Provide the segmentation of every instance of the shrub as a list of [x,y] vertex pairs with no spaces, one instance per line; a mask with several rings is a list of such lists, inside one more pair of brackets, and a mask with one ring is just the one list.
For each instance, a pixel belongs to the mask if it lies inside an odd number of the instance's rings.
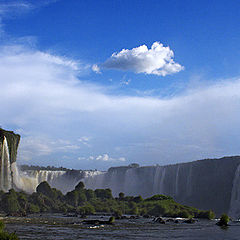
[[143,198],[140,196],[136,196],[138,197],[134,197],[133,200],[135,203],[139,203],[143,201]]
[[97,198],[106,199],[111,199],[113,198],[112,194],[111,189],[97,189],[93,192],[95,192]]
[[91,189],[87,189],[85,192],[85,194],[87,198],[88,201],[95,198],[95,194],[93,190]]
[[28,212],[31,213],[39,213],[40,211],[40,210],[39,206],[34,204],[30,204],[28,208]]
[[149,198],[145,199],[145,201],[151,201],[166,200],[173,200],[173,198],[172,197],[160,194],[156,195],[155,195]]
[[55,199],[57,196],[56,192],[52,190],[49,184],[45,181],[43,182],[42,182],[37,186],[36,191],[37,193],[41,193],[46,196],[50,198]]
[[84,183],[81,181],[76,185],[75,190],[79,190],[77,191],[82,190],[86,187],[85,186]]
[[207,211],[200,211],[197,215],[198,218],[205,218],[210,220],[215,218],[215,213],[211,210]]
[[95,213],[95,209],[91,204],[87,204],[81,207],[79,207],[77,208],[77,212],[81,214],[86,215],[94,214]]
[[183,210],[178,213],[178,217],[185,218],[192,218],[193,217],[188,211],[184,210]]
[[222,215],[219,222],[218,221],[217,225],[222,226],[228,226],[228,224],[229,220],[230,220],[228,215],[226,214],[222,214]]
[[123,192],[120,192],[119,195],[119,200],[124,200],[124,196],[125,196]]
[[153,216],[165,215],[166,213],[166,208],[159,204],[155,205],[146,213]]
[[12,214],[20,212],[21,208],[18,201],[16,192],[12,189],[7,193],[5,193],[2,199],[3,209],[6,213]]
[[8,233],[8,232],[4,230],[5,226],[3,222],[1,220],[0,222],[0,239],[3,240],[19,240],[19,239],[15,233]]

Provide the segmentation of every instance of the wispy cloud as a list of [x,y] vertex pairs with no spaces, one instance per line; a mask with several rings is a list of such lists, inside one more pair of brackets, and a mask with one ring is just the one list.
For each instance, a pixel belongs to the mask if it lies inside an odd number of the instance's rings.
[[115,158],[109,156],[109,154],[105,153],[106,154],[102,154],[97,156],[92,156],[85,158],[87,157],[80,157],[77,159],[81,161],[84,160],[96,161],[109,162],[122,162],[126,161],[126,158],[125,157],[121,157]]
[[25,1],[7,1],[9,2],[0,3],[0,16],[5,18],[14,17],[20,14],[26,13],[28,11],[33,9],[34,7],[35,6]]
[[[25,154],[29,159],[41,155],[43,159],[47,159],[51,155],[54,159],[54,154],[58,154],[59,162],[64,160],[60,157],[70,154],[71,159],[76,159],[80,156],[93,156],[92,166],[109,166],[112,159],[118,159],[122,156],[126,156],[126,162],[130,161],[148,164],[159,162],[163,163],[192,160],[199,158],[235,154],[239,154],[240,144],[239,128],[240,110],[240,79],[227,79],[216,84],[185,91],[182,95],[165,98],[147,96],[143,97],[131,96],[120,96],[108,93],[105,89],[79,80],[79,72],[81,68],[77,62],[68,59],[20,46],[2,46],[0,50],[0,80],[1,92],[0,125],[10,129],[14,128],[26,133],[23,137],[20,148],[20,158]],[[77,164],[90,164],[91,161],[69,161],[65,163],[70,167]],[[87,146],[91,143],[91,147]]]
[[20,0],[4,0],[0,2],[0,36],[3,37],[3,35],[6,35],[4,27],[4,20],[7,19],[11,18],[15,18],[32,11],[36,9],[40,8],[46,5],[57,2],[59,0],[44,0],[38,1]]
[[20,149],[20,154],[19,158],[23,161],[29,161],[37,157],[42,157],[46,156],[47,157],[52,154],[59,153],[69,153],[77,151],[82,148],[81,147],[77,142],[69,141],[71,140],[59,139],[51,139],[46,136],[43,136],[39,135],[37,136],[26,136],[22,138],[19,151]]
[[[175,63],[173,59],[174,55],[173,51],[169,47],[165,47],[159,42],[154,42],[149,50],[146,44],[132,49],[124,49],[119,52],[113,53],[111,57],[104,62],[104,63],[99,66],[105,68],[121,70],[126,71],[132,71],[136,73],[140,73],[151,74],[161,76],[167,76],[165,75],[176,73],[184,69],[184,67],[177,63]],[[100,67],[96,65],[95,66],[100,72]]]

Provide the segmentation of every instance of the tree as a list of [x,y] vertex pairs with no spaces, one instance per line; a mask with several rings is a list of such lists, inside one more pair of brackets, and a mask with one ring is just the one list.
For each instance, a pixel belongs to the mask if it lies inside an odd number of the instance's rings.
[[119,194],[119,199],[122,200],[123,200],[125,195],[123,194],[125,193],[121,192]]
[[219,226],[224,226],[222,227],[227,226],[228,226],[228,223],[230,219],[228,215],[226,214],[222,214],[221,218],[220,218],[219,222],[215,223]]
[[5,226],[3,222],[1,220],[0,222],[0,239],[3,240],[19,240],[19,239],[15,233],[9,233],[6,231],[5,230]]
[[6,213],[13,214],[19,213],[21,208],[18,201],[16,192],[12,189],[7,193],[5,193],[2,199],[3,209]]
[[72,192],[68,192],[66,195],[66,199],[69,204],[73,206],[77,206],[78,204],[78,195],[77,191],[70,191]]
[[85,187],[84,183],[81,181],[76,185],[75,190],[83,190]]
[[111,189],[97,189],[93,192],[95,192],[97,198],[106,199],[111,199],[113,198],[112,195]]
[[49,184],[45,181],[43,182],[42,182],[38,185],[36,189],[37,193],[41,193],[50,198],[54,199],[56,198],[56,194],[52,190]]
[[92,189],[88,189],[85,191],[85,195],[86,195],[88,201],[94,198],[95,198],[95,194],[93,190]]
[[133,201],[137,203],[139,203],[143,201],[143,199],[140,195],[138,196],[133,198]]

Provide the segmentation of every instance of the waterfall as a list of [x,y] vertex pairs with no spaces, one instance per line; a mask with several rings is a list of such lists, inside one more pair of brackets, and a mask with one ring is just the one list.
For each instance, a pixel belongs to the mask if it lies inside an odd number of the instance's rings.
[[193,168],[192,170],[193,166],[191,163],[190,168],[187,180],[187,196],[190,196],[192,191],[192,180],[191,182],[192,178],[192,174]]
[[103,188],[103,183],[105,178],[105,174],[107,173],[104,172],[96,171],[96,174],[88,174],[83,180],[84,183],[86,188],[94,189],[94,190],[98,188]]
[[164,182],[166,173],[166,169],[164,166],[162,169],[162,173],[160,179],[160,185],[159,192],[160,194],[164,194],[164,189],[165,191],[164,186]]
[[182,165],[178,165],[177,168],[176,176],[175,187],[175,196],[179,195],[178,194],[179,186],[179,174],[180,166]]
[[137,179],[138,179],[134,168],[131,168],[127,169],[127,170],[125,174],[124,181],[122,184],[123,185],[123,189],[122,191],[127,195],[131,194],[132,195],[136,195],[137,188],[136,184],[137,186]]
[[37,184],[38,186],[38,180],[33,177],[27,175],[26,173],[19,171],[18,167],[16,163],[17,162],[13,162],[11,168],[12,166],[13,174],[13,182],[14,188],[18,190],[22,190],[28,193],[31,193],[35,191],[36,189]]
[[228,213],[231,217],[235,219],[239,219],[240,217],[240,165],[239,165],[236,170],[234,179],[233,184],[231,196],[230,206],[229,213]]
[[78,183],[84,179],[88,179],[92,178],[97,175],[103,173],[99,171],[71,171],[72,170],[66,171],[61,171],[55,170],[57,171],[43,170],[28,170],[22,171],[17,167],[16,163],[12,163],[13,175],[13,179],[14,187],[19,190],[22,190],[28,193],[32,193],[36,191],[37,186],[43,181],[47,181],[51,187],[55,188],[61,191],[65,194],[66,193],[73,190]]
[[166,168],[162,166],[156,166],[155,174],[153,182],[153,194],[164,194],[164,184],[166,172]]
[[1,162],[0,160],[1,166],[0,165],[1,169],[0,171],[1,173],[0,180],[0,190],[7,191],[12,188],[12,180],[11,167],[9,153],[8,144],[5,135],[3,141],[0,146],[1,147],[0,152]]

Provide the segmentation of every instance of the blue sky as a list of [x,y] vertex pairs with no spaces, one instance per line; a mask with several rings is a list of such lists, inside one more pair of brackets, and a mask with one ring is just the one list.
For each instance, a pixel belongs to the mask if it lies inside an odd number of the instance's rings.
[[240,116],[240,40],[240,7],[238,1],[132,1],[63,1],[0,1],[0,83],[2,90],[2,106],[0,110],[0,126],[18,132],[22,137],[19,153],[18,162],[28,164],[51,165],[82,169],[96,168],[100,169],[137,162],[142,165],[165,164],[208,158],[239,154],[240,144],[239,124]]

